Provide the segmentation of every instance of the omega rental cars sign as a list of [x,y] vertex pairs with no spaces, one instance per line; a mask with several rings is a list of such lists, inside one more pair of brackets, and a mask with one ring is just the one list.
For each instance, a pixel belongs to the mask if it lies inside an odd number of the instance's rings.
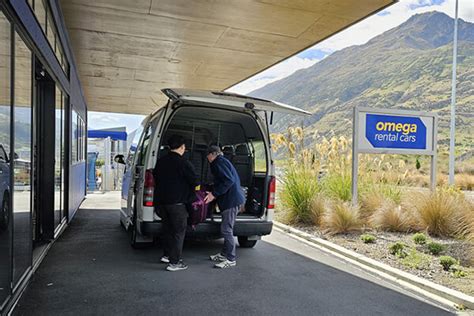
[[405,154],[426,155],[431,156],[431,184],[434,189],[435,181],[437,134],[437,114],[431,113],[399,110],[379,109],[364,107],[354,107],[353,134],[353,201],[357,202],[357,183],[358,153],[389,154]]

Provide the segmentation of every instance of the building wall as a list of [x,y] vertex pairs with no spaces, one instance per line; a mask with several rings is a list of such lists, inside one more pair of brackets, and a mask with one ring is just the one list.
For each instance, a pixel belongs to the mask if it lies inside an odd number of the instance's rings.
[[[10,163],[3,161],[3,171],[11,173],[10,179],[4,184],[0,183],[0,189],[8,187],[13,197],[8,201],[10,218],[8,223],[0,223],[0,259],[0,314],[5,313],[11,306],[32,275],[32,268],[39,257],[34,257],[32,249],[43,249],[42,246],[58,236],[67,221],[71,220],[84,198],[86,191],[86,126],[87,108],[58,0],[0,0],[0,7],[3,31],[0,40],[1,57],[0,69],[2,94],[0,100],[0,106],[12,119],[7,119],[3,116],[3,128],[8,122],[11,136],[8,141],[8,130],[1,135],[0,140],[7,139],[7,148],[3,156],[10,157]],[[22,112],[26,112],[25,117],[29,117],[31,130],[27,131],[31,140],[22,142],[20,150],[16,141],[23,125],[15,125],[21,118]],[[26,151],[29,160],[11,158],[18,153],[22,155],[21,149],[30,147]],[[21,184],[18,169],[23,178],[31,180],[28,185]],[[48,13],[42,18],[41,11],[35,11],[34,7],[39,8],[44,7]],[[34,220],[35,212],[41,213],[41,224]],[[35,225],[42,225],[40,229],[34,229]],[[10,82],[5,82],[4,78],[11,78]],[[11,55],[2,53],[11,50]],[[10,90],[11,98],[5,90]],[[20,85],[27,85],[27,90]]]

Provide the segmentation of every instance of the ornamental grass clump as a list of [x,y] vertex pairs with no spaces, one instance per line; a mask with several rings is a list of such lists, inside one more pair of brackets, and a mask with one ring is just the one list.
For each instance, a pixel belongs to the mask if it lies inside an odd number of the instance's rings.
[[385,201],[374,213],[371,217],[370,220],[371,225],[376,228],[382,230],[396,232],[407,232],[412,230],[416,226],[413,217],[408,210],[403,209],[401,206],[397,205],[392,201]]
[[459,205],[460,201],[459,196],[444,190],[438,190],[430,194],[420,193],[414,202],[414,207],[423,229],[426,229],[430,234],[440,236],[450,236],[454,237],[459,231]]
[[361,221],[360,221],[358,208],[351,206],[349,203],[341,201],[334,201],[330,206],[326,213],[323,217],[322,223],[322,227],[325,228],[328,233],[332,234],[345,233],[358,230],[361,228]]
[[315,220],[313,212],[314,200],[319,190],[319,186],[315,174],[310,170],[296,166],[290,166],[286,171],[281,194],[281,201],[287,212],[287,222],[297,224],[314,224]]

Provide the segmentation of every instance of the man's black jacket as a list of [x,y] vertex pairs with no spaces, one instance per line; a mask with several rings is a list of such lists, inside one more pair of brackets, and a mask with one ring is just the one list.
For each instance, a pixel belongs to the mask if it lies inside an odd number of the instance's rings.
[[195,199],[194,189],[198,184],[198,177],[191,163],[175,152],[171,152],[158,160],[153,172],[155,183],[154,199],[155,205],[168,205],[182,203],[192,203]]

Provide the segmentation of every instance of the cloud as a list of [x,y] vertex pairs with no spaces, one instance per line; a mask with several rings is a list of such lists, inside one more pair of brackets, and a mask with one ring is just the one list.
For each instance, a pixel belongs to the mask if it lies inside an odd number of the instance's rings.
[[310,58],[304,58],[297,56],[292,57],[281,63],[280,63],[233,87],[228,90],[230,92],[245,94],[262,87],[269,83],[286,77],[294,73],[295,71],[312,66],[321,59],[315,58],[313,54]]
[[[366,43],[371,39],[401,24],[407,20],[413,15],[431,11],[437,11],[445,13],[454,18],[455,4],[455,0],[402,0],[397,3],[378,13],[337,34],[322,42],[266,70],[231,88],[227,91],[245,94],[262,87],[272,82],[286,77],[298,70],[309,67],[328,56],[331,53],[353,45],[362,45]],[[474,22],[474,7],[473,0],[459,0],[459,17],[464,20],[470,22]]]
[[145,116],[141,115],[134,115],[118,113],[110,113],[98,112],[88,111],[88,121],[89,129],[99,129],[110,128],[121,127],[125,126],[128,133],[129,133],[139,127],[141,123]]

